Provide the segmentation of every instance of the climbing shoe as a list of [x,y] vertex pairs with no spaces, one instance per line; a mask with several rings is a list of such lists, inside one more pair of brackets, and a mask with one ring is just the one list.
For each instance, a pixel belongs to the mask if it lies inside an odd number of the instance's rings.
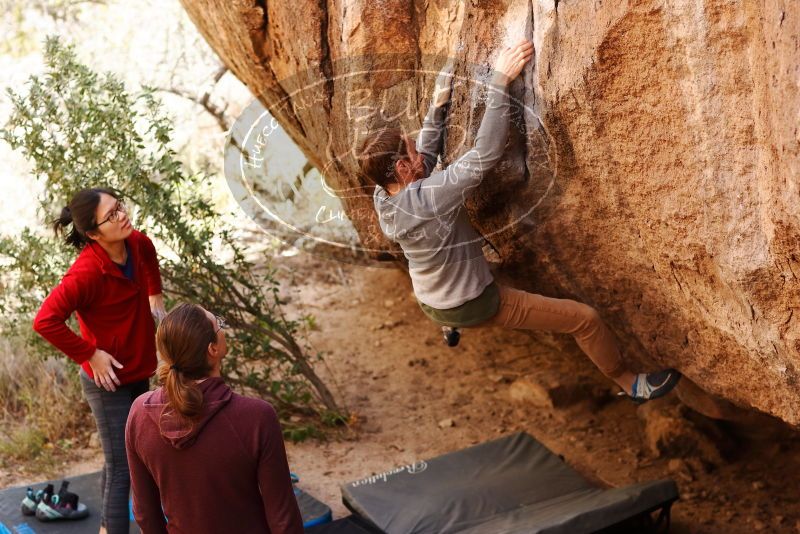
[[68,520],[82,519],[86,517],[90,514],[85,504],[79,502],[78,495],[68,491],[69,482],[65,480],[62,483],[58,493],[54,494],[50,494],[44,493],[42,499],[39,503],[35,513],[38,520],[45,521]]
[[31,516],[35,515],[36,509],[45,494],[52,495],[54,488],[52,484],[48,484],[44,489],[34,490],[31,488],[27,488],[26,495],[23,499],[21,505],[22,515]]
[[674,369],[666,369],[661,371],[650,373],[641,373],[636,376],[632,388],[631,398],[635,403],[640,404],[663,396],[670,392],[677,384],[682,376],[681,373]]

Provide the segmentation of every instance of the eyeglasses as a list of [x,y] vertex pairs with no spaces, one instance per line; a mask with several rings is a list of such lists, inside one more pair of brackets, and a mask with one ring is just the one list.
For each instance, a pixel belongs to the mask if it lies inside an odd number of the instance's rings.
[[123,201],[119,199],[116,204],[114,209],[110,212],[106,219],[96,225],[98,227],[103,224],[107,222],[111,222],[115,223],[118,222],[120,213],[127,213],[127,210]]
[[228,325],[226,321],[223,317],[216,315],[215,316],[215,317],[217,321],[218,327],[214,332],[215,336],[220,330],[224,329],[228,329]]

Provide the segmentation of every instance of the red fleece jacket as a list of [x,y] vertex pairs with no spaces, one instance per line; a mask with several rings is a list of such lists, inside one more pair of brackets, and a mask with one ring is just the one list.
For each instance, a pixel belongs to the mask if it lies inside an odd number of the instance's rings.
[[[133,282],[127,278],[99,244],[91,242],[85,246],[60,282],[46,298],[36,316],[33,326],[35,331],[77,363],[93,378],[93,373],[88,361],[97,348],[108,352],[124,366],[114,371],[122,384],[132,383],[149,377],[154,373],[157,364],[155,342],[155,327],[150,309],[148,296],[162,293],[161,280],[155,248],[147,236],[135,230],[126,240],[133,265]],[[74,311],[77,315],[81,336],[76,335],[65,323]]]
[[265,401],[236,394],[218,376],[207,379],[198,385],[204,400],[201,416],[192,424],[179,420],[168,406],[163,387],[139,396],[132,405],[126,427],[126,448],[133,492],[133,513],[143,534],[191,534],[235,532],[239,534],[303,534],[303,522],[292,486],[281,429],[275,410]]

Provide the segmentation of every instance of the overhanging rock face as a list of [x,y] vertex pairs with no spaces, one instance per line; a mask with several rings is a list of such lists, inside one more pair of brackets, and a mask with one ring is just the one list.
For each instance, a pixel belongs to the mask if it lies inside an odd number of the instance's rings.
[[509,281],[524,289],[581,300],[597,307],[619,336],[633,365],[676,366],[707,392],[800,425],[800,100],[800,13],[791,1],[609,2],[499,1],[468,2],[352,1],[237,2],[182,0],[193,21],[229,68],[251,88],[338,192],[364,246],[372,251],[396,249],[381,236],[352,152],[367,131],[390,119],[411,130],[419,128],[432,88],[432,74],[448,55],[458,59],[445,162],[464,152],[473,138],[482,113],[480,80],[498,48],[526,35],[536,46],[536,60],[510,88],[517,110],[505,157],[467,203],[472,222],[498,252]]

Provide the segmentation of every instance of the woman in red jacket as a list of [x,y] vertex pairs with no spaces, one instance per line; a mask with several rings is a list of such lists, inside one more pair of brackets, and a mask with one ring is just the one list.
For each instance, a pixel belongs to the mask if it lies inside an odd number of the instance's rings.
[[144,534],[175,533],[193,534],[235,532],[242,534],[303,534],[303,523],[292,487],[280,425],[274,408],[263,400],[241,396],[231,391],[220,376],[220,365],[227,351],[224,320],[196,305],[182,304],[170,312],[159,325],[156,340],[162,363],[158,373],[163,386],[138,398],[131,409],[126,432],[126,440],[133,492],[133,513]]
[[[154,315],[157,319],[165,315],[157,256],[150,238],[133,229],[124,205],[118,194],[110,189],[92,188],[78,192],[54,224],[55,233],[66,233],[66,241],[81,251],[62,279],[44,301],[34,321],[35,331],[81,366],[80,377],[84,393],[96,421],[105,459],[102,487],[103,501],[100,533],[127,533],[129,529],[128,504],[130,481],[124,442],[124,429],[130,407],[135,398],[149,389],[149,379],[157,368]],[[74,311],[80,328],[80,337],[65,324]]]

